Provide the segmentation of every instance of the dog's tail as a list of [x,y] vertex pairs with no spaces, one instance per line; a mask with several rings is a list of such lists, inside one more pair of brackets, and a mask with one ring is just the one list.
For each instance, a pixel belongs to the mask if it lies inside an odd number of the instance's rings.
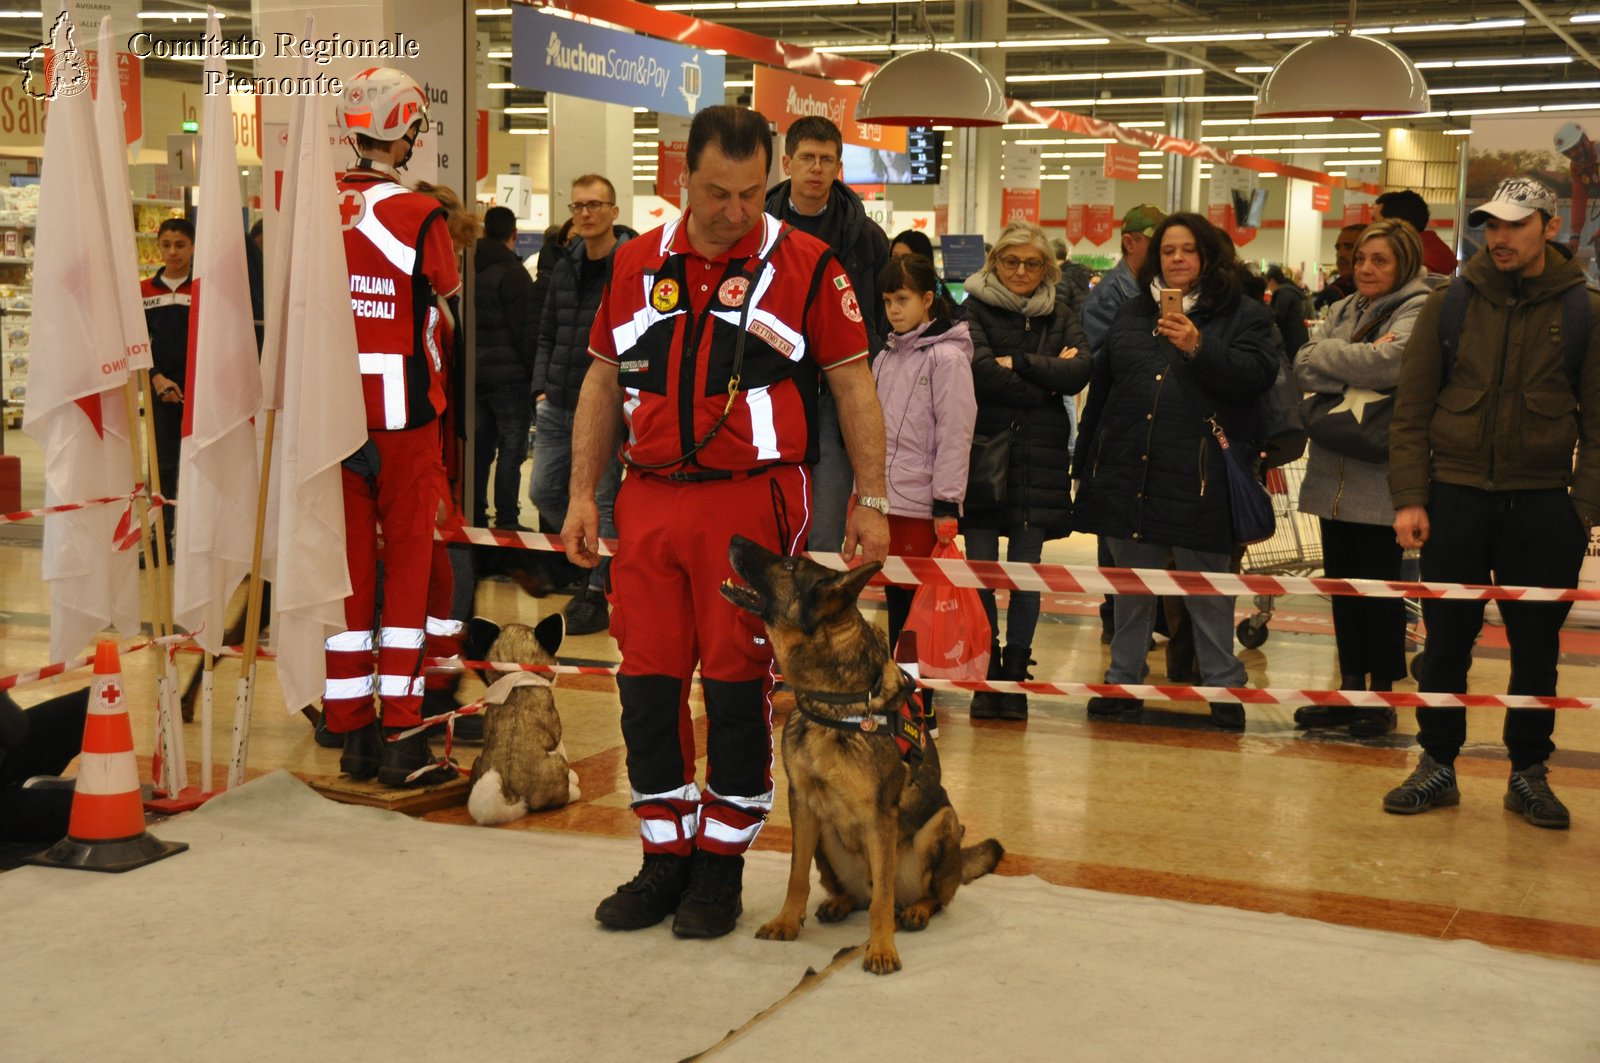
[[1004,849],[997,840],[990,838],[973,846],[961,848],[961,882],[966,884],[993,871],[1004,854]]
[[507,801],[502,789],[500,772],[490,769],[474,783],[468,799],[469,813],[475,822],[482,825],[497,825],[510,822],[527,814],[528,808],[526,800]]

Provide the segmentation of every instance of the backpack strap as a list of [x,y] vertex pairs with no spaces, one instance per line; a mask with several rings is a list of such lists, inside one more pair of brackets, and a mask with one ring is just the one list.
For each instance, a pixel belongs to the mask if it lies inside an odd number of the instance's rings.
[[1438,324],[1441,355],[1441,384],[1448,384],[1456,358],[1472,287],[1464,277],[1456,276],[1449,283]]
[[1575,398],[1581,399],[1580,382],[1584,362],[1587,354],[1592,324],[1588,284],[1578,284],[1567,289],[1562,296],[1562,332],[1565,349],[1564,368]]

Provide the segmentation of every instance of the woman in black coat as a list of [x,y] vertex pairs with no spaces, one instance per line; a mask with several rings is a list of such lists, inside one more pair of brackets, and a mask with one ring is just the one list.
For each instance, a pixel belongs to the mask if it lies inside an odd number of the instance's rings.
[[[1088,346],[1074,312],[1056,300],[1058,268],[1044,232],[1035,225],[1019,222],[1008,225],[995,243],[983,269],[965,282],[967,319],[974,350],[974,388],[978,404],[975,437],[1011,434],[1004,504],[985,509],[967,504],[961,525],[970,559],[998,560],[1000,536],[1007,537],[1006,561],[1038,563],[1044,541],[1069,534],[1071,527],[1070,439],[1073,427],[1062,401],[1081,390],[1091,374]],[[990,678],[1025,680],[1041,601],[1038,592],[1013,591],[1009,594],[1005,649],[1002,657],[994,591],[981,591],[995,641],[991,648]],[[975,694],[970,711],[974,718],[1026,719],[1026,694]]]
[[[1138,275],[1139,292],[1123,306],[1094,362],[1094,377],[1080,432],[1075,467],[1081,482],[1074,527],[1104,537],[1117,567],[1163,569],[1171,558],[1179,570],[1225,572],[1231,569],[1234,549],[1225,463],[1219,432],[1244,453],[1253,452],[1255,400],[1273,385],[1279,364],[1270,312],[1257,300],[1241,298],[1235,255],[1224,234],[1199,215],[1182,213],[1169,216],[1152,235],[1152,251]],[[1209,595],[1187,597],[1203,684],[1236,687],[1246,684],[1246,668],[1232,652],[1234,597]],[[1117,594],[1108,683],[1142,684],[1147,673],[1146,656],[1155,617],[1155,597]],[[1112,718],[1139,712],[1137,700],[1094,697],[1087,708],[1091,717]],[[1215,703],[1210,714],[1216,727],[1242,729],[1244,709],[1235,703]],[[1181,291],[1182,310],[1158,314],[1158,299],[1163,288]]]

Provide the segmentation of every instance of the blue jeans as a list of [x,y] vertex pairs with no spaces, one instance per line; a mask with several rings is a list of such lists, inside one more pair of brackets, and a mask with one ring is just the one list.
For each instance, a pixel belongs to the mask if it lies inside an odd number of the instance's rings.
[[[1244,664],[1233,653],[1235,597],[1215,595],[1193,595],[1184,600],[1190,614],[1197,661],[1204,685],[1243,687],[1248,676]],[[1115,628],[1111,644],[1111,663],[1104,680],[1109,683],[1143,684],[1148,673],[1147,656],[1159,599],[1151,595],[1114,595]],[[1193,550],[1188,548],[1102,537],[1101,542],[1109,544],[1115,566],[1129,568],[1166,569],[1169,551],[1176,569],[1225,573],[1231,570],[1232,554]]]
[[[1039,618],[1041,597],[1038,591],[1009,591],[1005,644],[1012,646],[1031,646]],[[1043,529],[1035,527],[1010,528],[1005,532],[1007,540],[1006,562],[1038,563],[1041,559],[1044,535]],[[995,561],[999,559],[999,530],[967,529],[963,532],[969,560]],[[989,620],[994,641],[999,642],[999,630],[995,591],[982,589],[979,594]]]
[[520,502],[519,497],[521,466],[527,456],[528,431],[532,413],[532,399],[524,383],[515,383],[478,393],[476,400],[476,426],[474,444],[474,526],[486,526],[489,482],[491,463],[495,466],[493,488],[496,527],[509,527],[519,523]]
[[854,484],[854,474],[842,437],[835,400],[829,392],[819,395],[817,426],[819,441],[819,460],[812,469],[811,529],[808,535],[807,550],[821,552],[840,552],[844,538],[848,500]]
[[[571,468],[571,443],[574,412],[547,400],[538,404],[535,419],[534,462],[530,482],[530,498],[543,518],[559,529],[565,522],[569,500],[569,483]],[[621,477],[621,466],[616,458],[612,456],[597,485],[598,529],[601,538],[614,539],[617,535],[614,519],[614,506]],[[590,588],[602,590],[610,562],[607,557],[590,575]]]

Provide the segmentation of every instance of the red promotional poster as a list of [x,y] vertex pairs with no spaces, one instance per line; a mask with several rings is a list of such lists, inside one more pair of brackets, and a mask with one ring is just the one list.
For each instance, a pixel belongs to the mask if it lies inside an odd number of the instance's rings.
[[1137,180],[1139,173],[1139,150],[1134,146],[1118,143],[1105,145],[1104,175],[1108,178],[1119,180]]
[[1096,246],[1101,246],[1111,240],[1114,232],[1114,208],[1112,204],[1091,204],[1083,208],[1085,213],[1085,237]]
[[686,186],[687,165],[686,160],[686,141],[662,142],[658,146],[658,161],[655,194],[673,204],[682,204],[682,191]]
[[1023,221],[1037,224],[1039,219],[1040,197],[1040,189],[1006,188],[1002,190],[1002,225],[1017,221]]
[[900,153],[907,152],[906,128],[855,122],[854,115],[862,91],[859,85],[836,85],[832,81],[794,74],[758,63],[754,70],[753,108],[773,121],[778,133],[783,134],[796,119],[815,115],[828,118],[840,129],[845,143]]
[[1085,231],[1085,208],[1083,204],[1069,204],[1066,209],[1066,213],[1064,230],[1066,240],[1070,243],[1075,243],[1084,239]]
[[1326,213],[1331,212],[1331,189],[1325,186],[1313,185],[1311,189],[1311,204],[1314,211]]
[[1372,203],[1366,203],[1354,204],[1347,202],[1344,209],[1343,222],[1344,226],[1357,225],[1370,225],[1372,221]]

